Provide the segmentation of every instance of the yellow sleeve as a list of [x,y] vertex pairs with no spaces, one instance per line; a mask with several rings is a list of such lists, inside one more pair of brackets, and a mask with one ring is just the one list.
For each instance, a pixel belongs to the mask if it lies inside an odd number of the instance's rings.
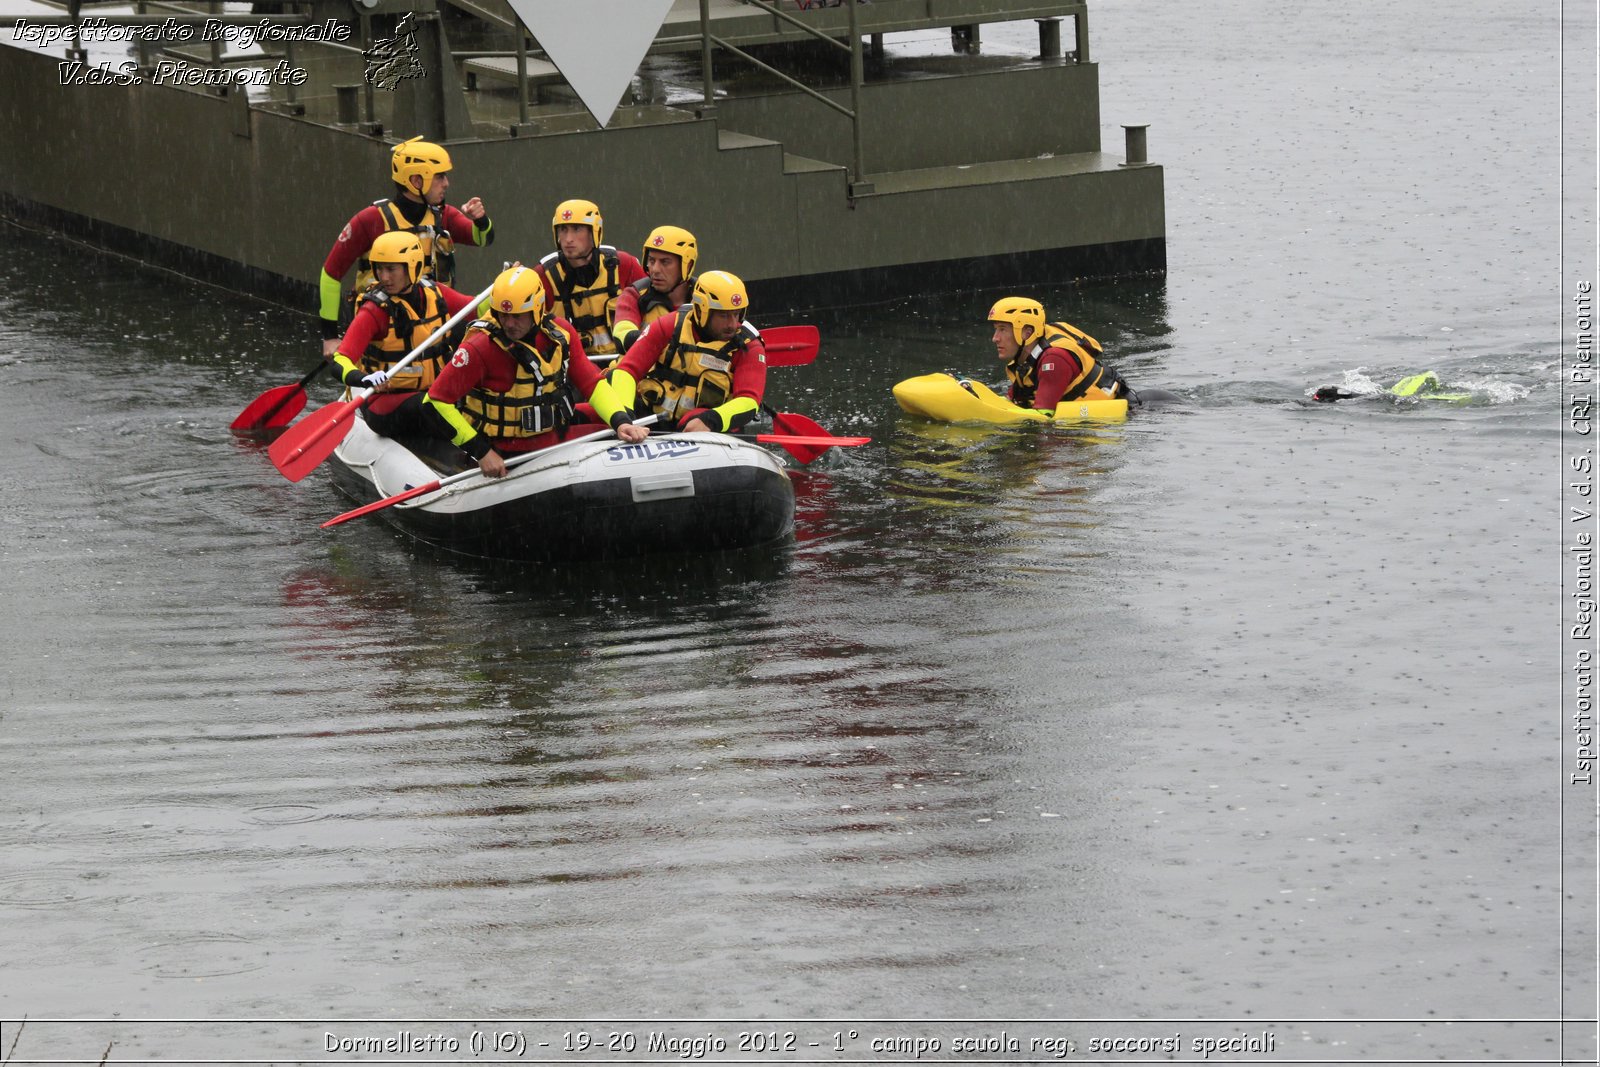
[[[621,413],[631,421],[631,405],[624,405],[620,402],[617,390],[602,377],[589,397],[589,402],[603,421],[614,428],[616,424],[614,420],[617,414]],[[623,377],[631,381],[631,377],[624,372]]]
[[339,309],[342,296],[342,287],[339,280],[332,277],[324,269],[320,273],[319,293],[320,291],[319,317],[326,323],[337,323],[339,316]]
[[632,375],[615,365],[605,376],[604,381],[608,383],[618,405],[623,409],[631,412],[635,404],[637,396],[637,382]]
[[341,352],[335,352],[333,359],[339,375],[342,381],[351,371],[359,370],[357,364],[347,356]]
[[471,424],[463,413],[453,404],[449,404],[436,399],[426,394],[424,400],[450,427],[455,432],[451,442],[458,447],[464,447],[468,441],[479,435],[479,431]]
[[752,414],[759,410],[759,403],[751,397],[737,397],[711,410],[721,419],[720,431],[729,432],[729,428],[733,426],[733,420],[748,413]]

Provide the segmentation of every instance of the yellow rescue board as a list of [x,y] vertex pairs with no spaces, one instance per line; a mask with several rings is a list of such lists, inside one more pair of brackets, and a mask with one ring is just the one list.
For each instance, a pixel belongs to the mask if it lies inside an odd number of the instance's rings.
[[935,373],[907,379],[896,384],[892,392],[902,409],[912,414],[947,422],[985,422],[993,424],[1014,424],[1033,421],[1052,421],[1056,424],[1069,424],[1087,421],[1118,422],[1125,420],[1128,412],[1127,399],[1067,401],[1057,407],[1054,418],[1044,412],[1021,408],[995,393],[980,382],[958,379],[946,373]]

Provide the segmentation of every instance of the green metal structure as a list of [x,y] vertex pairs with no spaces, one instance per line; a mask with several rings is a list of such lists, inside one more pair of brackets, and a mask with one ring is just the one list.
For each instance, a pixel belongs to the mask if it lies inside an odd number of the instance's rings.
[[[550,211],[559,200],[580,196],[602,205],[608,241],[633,251],[653,225],[671,222],[697,233],[704,267],[729,269],[750,281],[753,299],[773,310],[856,304],[932,292],[1164,272],[1163,168],[1144,161],[1144,126],[1129,127],[1124,156],[1102,151],[1097,64],[1091,61],[1084,0],[885,0],[808,9],[795,0],[676,0],[623,104],[601,129],[501,0],[318,1],[285,14],[143,0],[141,16],[103,16],[108,24],[172,19],[348,25],[349,43],[290,42],[235,56],[216,43],[0,45],[0,93],[30,105],[0,110],[0,214],[212,281],[311,309],[319,266],[339,228],[361,206],[388,193],[388,152],[395,142],[421,133],[446,144],[454,160],[452,199],[483,197],[498,234],[489,251],[464,250],[458,260],[464,286],[481,287],[506,259],[534,260],[551,248]],[[213,70],[287,68],[304,72],[303,83],[258,88],[156,85],[148,75],[160,61]],[[380,89],[367,79],[363,56],[409,12],[420,76]],[[1038,56],[987,56],[980,49],[983,25],[1038,19]],[[898,59],[884,42],[949,29],[951,53]],[[139,84],[62,84],[72,60],[143,75]],[[94,15],[77,7],[32,21],[67,25]],[[1061,20],[1072,20],[1071,51],[1061,50]]]

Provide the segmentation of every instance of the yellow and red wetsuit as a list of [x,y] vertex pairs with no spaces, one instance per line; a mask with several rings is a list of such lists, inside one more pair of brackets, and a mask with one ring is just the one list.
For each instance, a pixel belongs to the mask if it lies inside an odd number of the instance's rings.
[[573,326],[554,315],[523,340],[510,341],[492,319],[476,322],[427,393],[425,404],[433,417],[433,432],[450,440],[478,461],[492,448],[503,456],[549,447],[568,437],[604,428],[597,425],[575,425],[583,410],[574,408],[573,394],[586,399],[612,429],[632,420],[598,370],[588,358]]
[[1097,359],[1103,350],[1096,340],[1066,323],[1047,324],[1039,341],[1018,353],[1005,367],[1010,384],[1009,399],[1018,406],[1053,412],[1059,404],[1080,399],[1105,399],[1126,398],[1132,390],[1113,368]]
[[680,303],[685,302],[692,291],[693,279],[685,279],[674,289],[682,289],[685,300],[674,301],[670,291],[665,292],[655,289],[647,276],[622,290],[618,298],[614,316],[613,333],[620,349],[624,351],[632,345],[628,338],[649,325],[658,318],[672,314]]
[[[474,301],[472,296],[425,279],[397,296],[389,296],[376,286],[358,300],[355,316],[332,358],[345,384],[358,384],[360,376],[376,370],[389,370],[447,319]],[[389,388],[397,392],[425,389],[433,382],[450,348],[449,338],[442,338],[392,379]]]
[[688,304],[672,315],[660,317],[650,324],[608,375],[620,401],[639,414],[657,413],[664,422],[681,425],[699,417],[712,431],[736,431],[758,413],[766,382],[766,354],[757,329],[745,322],[731,341],[707,340],[695,325]]
[[[339,337],[340,302],[365,292],[373,280],[366,256],[377,236],[392,230],[415,232],[424,238],[424,275],[446,285],[454,285],[453,248],[456,243],[485,247],[493,242],[492,222],[487,215],[476,222],[449,204],[436,211],[425,203],[398,196],[394,199],[380,200],[362,209],[346,223],[327,254],[321,271],[319,313],[324,338]],[[341,280],[353,265],[359,265],[355,282],[348,294],[342,289]]]
[[577,330],[589,355],[617,354],[619,348],[612,334],[615,313],[621,291],[647,276],[636,257],[608,245],[598,245],[587,264],[578,268],[568,264],[558,251],[545,256],[535,268],[543,280],[549,305],[555,314],[565,319]]

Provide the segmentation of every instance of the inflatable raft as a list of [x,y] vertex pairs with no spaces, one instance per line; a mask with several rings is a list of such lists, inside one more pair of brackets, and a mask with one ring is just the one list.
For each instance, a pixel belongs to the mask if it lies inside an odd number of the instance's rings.
[[[765,448],[720,434],[662,434],[632,446],[613,438],[561,445],[513,467],[503,479],[473,477],[373,513],[419,541],[471,556],[529,561],[614,559],[649,554],[744,548],[781,538],[793,529],[794,489],[780,460]],[[463,456],[446,442],[399,440],[378,436],[359,417],[328,461],[338,489],[363,505],[462,470]]]
[[981,422],[993,424],[1017,424],[1034,421],[1067,424],[1086,422],[1119,422],[1127,419],[1128,400],[1083,400],[1064,403],[1058,406],[1053,416],[1044,412],[1019,407],[979,382],[957,378],[945,373],[934,373],[904,380],[893,386],[893,393],[901,408],[911,414],[946,422]]

